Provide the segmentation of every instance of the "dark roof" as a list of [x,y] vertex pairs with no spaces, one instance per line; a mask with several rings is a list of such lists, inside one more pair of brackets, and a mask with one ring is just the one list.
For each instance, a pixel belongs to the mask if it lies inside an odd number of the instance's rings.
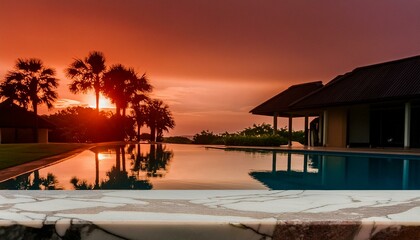
[[319,107],[334,106],[352,104],[378,102],[392,100],[399,100],[416,98],[420,98],[420,55],[408,58],[356,68],[352,71],[337,77],[331,81],[322,88],[295,102],[290,106],[295,110],[304,108]]
[[281,117],[281,113],[287,110],[289,105],[294,102],[323,87],[321,80],[316,82],[311,82],[302,84],[294,85],[263,103],[256,107],[250,111],[253,114],[263,115],[267,115],[272,116],[276,112],[280,114]]
[[[33,112],[31,112],[15,104],[9,99],[0,103],[0,128],[33,128],[35,125]],[[50,122],[39,116],[38,117],[38,128],[47,128],[49,129],[54,128],[54,125]]]

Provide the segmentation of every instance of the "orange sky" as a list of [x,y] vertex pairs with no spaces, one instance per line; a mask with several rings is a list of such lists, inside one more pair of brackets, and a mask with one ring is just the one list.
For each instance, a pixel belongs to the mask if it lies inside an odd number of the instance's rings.
[[[216,132],[237,131],[254,123],[271,122],[271,118],[255,116],[248,113],[250,109],[292,84],[310,81],[321,80],[325,83],[334,77],[359,66],[420,54],[420,1],[367,1],[363,0],[345,1],[327,0],[313,1],[299,0],[277,1],[254,1],[246,0],[208,1],[184,0],[176,1],[106,0],[86,1],[82,0],[64,1],[41,0],[37,1],[1,0],[0,5],[0,79],[11,68],[17,58],[37,57],[58,71],[61,85],[59,89],[60,104],[79,103],[93,104],[92,97],[72,94],[66,89],[69,81],[64,78],[63,69],[76,57],[85,57],[89,51],[96,50],[104,52],[109,64],[121,63],[134,68],[139,72],[146,72],[155,88],[154,95],[167,102],[174,114],[177,126],[169,135],[193,134],[207,128]],[[282,120],[280,126],[286,125],[286,121]]]

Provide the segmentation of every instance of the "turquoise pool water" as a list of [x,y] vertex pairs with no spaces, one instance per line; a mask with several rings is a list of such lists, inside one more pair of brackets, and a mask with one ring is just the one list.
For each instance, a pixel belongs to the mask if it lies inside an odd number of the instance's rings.
[[310,190],[387,190],[420,189],[420,157],[409,157],[389,155],[335,154],[311,153],[307,152],[295,153],[276,151],[214,149],[196,145],[160,144],[156,145],[144,144],[130,145],[115,145],[100,147],[85,151],[78,155],[56,164],[17,177],[4,182],[0,183],[0,189],[63,189],[67,190],[80,189],[263,189],[282,190],[301,189]]

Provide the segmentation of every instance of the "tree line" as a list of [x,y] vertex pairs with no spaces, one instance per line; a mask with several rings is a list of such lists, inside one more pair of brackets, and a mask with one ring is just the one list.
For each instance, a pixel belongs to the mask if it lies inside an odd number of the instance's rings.
[[[72,81],[69,86],[69,91],[75,94],[94,92],[96,103],[96,113],[92,114],[91,110],[79,107],[62,110],[55,114],[48,116],[48,119],[57,125],[58,132],[56,138],[65,141],[90,141],[135,139],[140,140],[140,128],[145,125],[150,128],[150,141],[161,140],[164,131],[174,128],[175,124],[172,114],[168,106],[162,100],[149,98],[153,88],[145,73],[139,74],[132,68],[119,64],[107,66],[103,52],[91,51],[86,58],[74,59],[65,70],[66,76]],[[11,100],[24,108],[33,110],[34,120],[34,140],[38,140],[38,119],[38,105],[45,104],[50,110],[58,98],[57,89],[59,80],[54,69],[46,66],[39,58],[17,59],[13,70],[8,71],[4,80],[0,85],[0,97]],[[115,114],[110,115],[99,111],[100,94],[111,100],[115,107]],[[137,131],[133,130],[136,125]]]
[[[287,127],[280,128],[275,131],[273,127],[269,124],[263,123],[261,124],[255,124],[240,131],[233,133],[226,132],[220,134],[216,134],[208,130],[204,130],[199,133],[195,134],[191,140],[185,137],[177,136],[179,137],[168,137],[164,139],[165,142],[170,143],[180,143],[189,144],[187,143],[200,144],[225,145],[240,146],[278,146],[288,144],[289,133]],[[292,141],[296,141],[302,144],[305,144],[305,135],[304,131],[292,131]]]

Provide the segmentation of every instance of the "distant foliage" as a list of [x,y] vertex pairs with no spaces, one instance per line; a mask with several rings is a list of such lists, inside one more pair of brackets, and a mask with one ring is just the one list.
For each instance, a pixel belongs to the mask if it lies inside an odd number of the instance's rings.
[[118,141],[125,137],[134,137],[134,130],[126,130],[126,131],[123,136],[120,130],[122,125],[127,125],[126,129],[130,129],[129,126],[133,126],[133,120],[129,118],[118,118],[109,113],[101,112],[97,114],[96,110],[91,108],[75,107],[71,107],[60,111],[45,118],[55,124],[56,126],[49,135],[50,142],[93,142],[114,141]]
[[288,140],[278,135],[274,135],[252,136],[247,136],[235,135],[237,136],[233,136],[227,137],[225,139],[225,143],[226,145],[237,146],[278,146],[282,145],[287,144]]
[[176,137],[164,137],[163,140],[164,143],[170,143],[187,144],[191,144],[193,141],[186,137],[178,136],[174,136]]
[[139,139],[142,141],[150,141],[151,136],[150,133],[141,133]]
[[[208,130],[202,132],[195,135],[194,134],[193,143],[198,144],[221,144],[237,146],[277,146],[284,145],[288,143],[288,131],[286,127],[278,129],[275,134],[270,124],[263,123],[261,124],[255,124],[251,127],[246,128],[243,130],[236,133],[230,133],[226,132],[222,134],[216,134]],[[304,131],[293,131],[292,134],[292,140],[304,143]]]
[[292,141],[296,141],[302,144],[306,143],[305,142],[305,135],[304,131],[293,131],[292,134]]
[[193,143],[196,144],[224,144],[224,138],[220,135],[215,134],[212,132],[211,132],[208,130],[204,131],[204,129],[202,132],[194,135],[193,139]]
[[256,136],[269,135],[273,134],[273,129],[270,124],[263,123],[258,125],[257,124],[253,124],[253,126],[251,127],[246,128],[238,133],[239,135],[248,136]]

